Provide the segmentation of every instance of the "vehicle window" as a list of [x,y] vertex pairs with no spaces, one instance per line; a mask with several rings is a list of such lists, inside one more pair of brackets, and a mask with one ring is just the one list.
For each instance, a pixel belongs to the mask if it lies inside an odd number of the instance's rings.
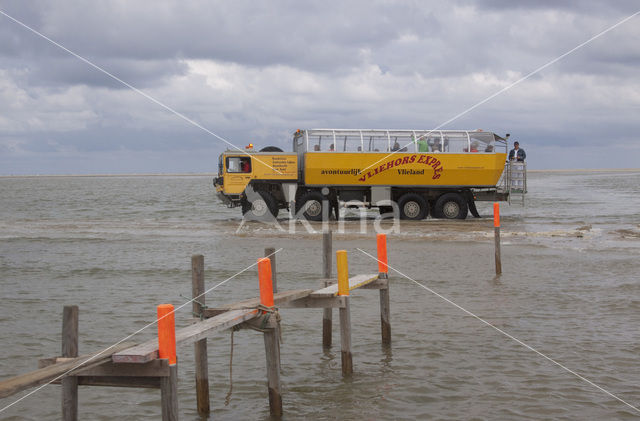
[[251,173],[251,161],[250,157],[228,157],[226,161],[227,173]]
[[493,133],[477,132],[470,132],[471,147],[471,151],[484,152],[494,152],[495,146],[495,139]]
[[405,137],[400,137],[396,136],[391,138],[391,151],[394,152],[407,152],[409,147],[413,147],[413,143],[411,143],[409,138]]
[[372,152],[389,152],[389,142],[386,136],[382,137],[378,136],[379,137],[371,137],[367,139],[365,137],[365,150],[368,150]]
[[447,152],[460,153],[468,151],[468,141],[466,133],[447,133],[444,137],[444,151]]
[[440,133],[436,132],[435,133],[429,134],[426,139],[427,141],[428,148],[430,152],[442,152],[443,150],[443,144],[442,139],[440,135]]
[[[354,137],[349,137],[345,140],[344,138],[338,141],[337,150],[339,151],[358,152],[362,151],[362,144],[361,140],[359,136],[352,136]],[[364,141],[365,151],[367,148],[368,139]]]
[[333,136],[325,136],[309,135],[309,152],[327,152],[332,151],[341,150],[341,144],[342,143],[338,142],[337,149],[334,143]]

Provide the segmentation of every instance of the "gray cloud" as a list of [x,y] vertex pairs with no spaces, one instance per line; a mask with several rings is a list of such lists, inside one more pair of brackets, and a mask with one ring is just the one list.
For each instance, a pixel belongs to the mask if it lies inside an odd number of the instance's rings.
[[[252,2],[39,2],[0,1],[0,8],[242,147],[245,143],[276,144],[289,149],[291,133],[299,127],[432,128],[634,12],[635,2],[517,2],[461,0],[457,2],[310,2],[276,1],[256,4]],[[48,162],[53,172],[61,162],[119,156],[128,152],[133,156],[150,156],[156,171],[213,165],[217,154],[227,146],[195,128],[0,15],[0,172],[37,172],[29,162]],[[636,18],[445,128],[479,128],[512,133],[525,144],[547,151],[546,161],[536,161],[534,151],[529,151],[532,166],[563,166],[562,159],[550,160],[552,148],[597,149],[604,139],[640,159],[635,140],[640,125],[635,112],[640,104],[640,81],[636,75],[640,57],[640,27]],[[196,149],[202,162],[178,163],[173,157]]]

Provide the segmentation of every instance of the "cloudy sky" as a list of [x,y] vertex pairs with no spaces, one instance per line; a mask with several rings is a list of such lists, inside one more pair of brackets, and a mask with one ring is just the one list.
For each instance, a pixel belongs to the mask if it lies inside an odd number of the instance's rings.
[[[509,1],[505,0],[409,1],[174,1],[44,1],[0,0],[0,10],[236,145],[277,145],[289,151],[291,135],[297,128],[385,128],[430,129],[440,125],[522,77],[638,11],[638,1]],[[215,172],[217,157],[228,145],[0,14],[0,174],[139,173],[180,173]],[[445,125],[445,129],[481,129],[510,134],[526,149],[530,168],[640,168],[640,14],[470,112]]]

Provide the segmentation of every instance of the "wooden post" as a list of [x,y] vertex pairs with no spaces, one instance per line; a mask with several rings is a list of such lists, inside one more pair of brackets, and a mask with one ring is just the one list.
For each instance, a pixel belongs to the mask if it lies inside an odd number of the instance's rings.
[[177,364],[171,364],[169,367],[169,376],[163,377],[160,378],[162,417],[162,421],[178,421],[178,406],[177,383]]
[[386,234],[380,233],[377,236],[377,249],[378,255],[379,277],[380,279],[384,279],[386,287],[379,290],[380,304],[381,332],[382,345],[389,345],[391,341],[390,310],[389,291],[388,270],[387,241]]
[[272,415],[279,416],[283,415],[280,378],[280,359],[278,345],[278,336],[275,328],[271,329],[265,329],[264,335],[264,339],[266,358],[267,372],[268,388],[270,412]]
[[[323,233],[323,258],[322,262],[323,266],[323,277],[325,280],[325,288],[329,283],[328,279],[331,278],[332,266],[332,231],[329,229]],[[331,347],[332,343],[332,308],[325,308],[323,311],[323,320],[322,329],[323,347]]]
[[[78,357],[78,306],[64,306],[63,311],[62,336],[62,357]],[[62,387],[62,419],[65,421],[76,421],[78,418],[78,379],[74,376],[70,376],[62,379],[61,383]]]
[[265,256],[265,257],[269,257],[271,261],[272,282],[273,288],[273,292],[276,293],[278,292],[277,287],[277,281],[276,258],[276,250],[277,249],[269,247],[271,248],[265,248],[264,252]]
[[[267,372],[268,388],[270,411],[271,415],[281,416],[283,412],[282,407],[282,403],[280,377],[280,361],[277,325],[273,327],[264,329],[264,338]],[[260,305],[271,308],[274,304],[273,290],[271,276],[271,263],[269,258],[262,258],[258,260],[259,285],[260,289]],[[272,321],[272,325],[276,321]]]
[[168,359],[170,372],[169,376],[161,377],[160,385],[161,391],[162,421],[178,421],[178,415],[177,376],[177,362],[176,349],[175,326],[175,318],[174,307],[170,304],[162,304],[157,307],[158,329],[158,357],[164,359]]
[[500,275],[502,273],[501,262],[500,237],[500,224],[499,203],[495,202],[493,207],[494,211],[494,232],[495,254],[495,267],[496,275]]
[[[210,413],[210,399],[208,369],[208,362],[207,339],[205,338],[198,341],[194,344],[195,370],[197,405],[198,414],[207,417]],[[192,258],[192,283],[193,313],[201,318],[205,308],[206,299],[204,294],[205,290],[204,283],[204,256],[195,254]]]
[[387,278],[385,281],[387,287],[379,289],[380,303],[381,331],[381,339],[383,345],[390,345],[391,343],[390,311],[389,290],[389,282]]
[[[271,261],[271,272],[272,284],[273,294],[277,293],[277,281],[276,258],[276,248],[270,247],[264,249],[265,257],[268,257]],[[275,327],[278,338],[280,338],[280,326],[279,325]],[[278,350],[280,350],[280,344],[278,340]],[[280,352],[277,354],[280,355]]]
[[350,375],[353,371],[353,366],[351,348],[351,334],[350,311],[349,280],[347,254],[346,250],[338,250],[336,255],[338,278],[338,295],[345,297],[345,306],[339,309],[341,344],[341,349],[342,371],[343,375]]

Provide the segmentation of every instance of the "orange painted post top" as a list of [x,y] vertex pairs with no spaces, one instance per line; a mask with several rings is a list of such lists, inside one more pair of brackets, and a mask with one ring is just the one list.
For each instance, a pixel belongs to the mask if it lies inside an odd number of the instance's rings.
[[259,258],[258,261],[259,283],[260,293],[260,304],[266,307],[274,307],[274,299],[272,282],[271,261],[269,258]]
[[499,203],[495,202],[493,206],[494,218],[494,227],[500,227],[500,220]]
[[378,261],[379,273],[388,273],[388,268],[387,247],[386,234],[382,233],[378,233],[376,237],[377,237],[377,247]]
[[349,278],[348,267],[347,250],[338,250],[336,253],[337,268],[338,278],[338,296],[349,296]]
[[157,306],[157,316],[159,351],[159,358],[164,359],[168,359],[170,365],[176,364],[177,360],[176,351],[175,326],[174,307],[170,304],[162,304]]

